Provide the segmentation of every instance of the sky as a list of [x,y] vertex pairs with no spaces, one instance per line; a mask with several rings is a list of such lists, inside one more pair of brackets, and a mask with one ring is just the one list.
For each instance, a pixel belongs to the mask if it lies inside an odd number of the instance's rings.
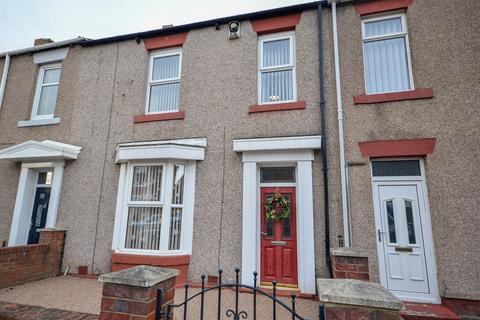
[[167,24],[177,25],[238,14],[309,2],[309,0],[187,0],[24,0],[0,0],[0,52],[4,52],[32,46],[35,38],[50,38],[56,41],[66,40],[80,36],[95,39],[122,34],[158,29]]

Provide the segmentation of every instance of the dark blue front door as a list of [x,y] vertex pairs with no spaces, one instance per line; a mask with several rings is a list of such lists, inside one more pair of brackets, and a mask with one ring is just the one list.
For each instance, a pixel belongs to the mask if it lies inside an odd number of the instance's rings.
[[38,243],[39,239],[39,233],[37,230],[45,227],[48,208],[51,187],[37,187],[35,196],[33,209],[28,240],[28,244],[34,244]]

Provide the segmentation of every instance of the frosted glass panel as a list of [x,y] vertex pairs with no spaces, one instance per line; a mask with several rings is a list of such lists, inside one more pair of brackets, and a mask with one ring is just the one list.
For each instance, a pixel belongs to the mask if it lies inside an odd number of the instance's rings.
[[43,83],[44,84],[54,83],[58,83],[60,79],[61,69],[59,68],[55,69],[51,69],[45,70],[44,74]]
[[162,176],[163,166],[135,166],[134,168],[132,186],[131,201],[161,201],[161,192]]
[[182,217],[182,213],[183,209],[181,208],[172,208],[171,211],[170,231],[169,244],[169,250],[180,250],[181,233]]
[[405,41],[404,37],[398,38],[366,42],[364,44],[364,50],[366,81],[366,89],[367,93],[374,93],[410,90],[410,82]]
[[52,86],[47,86],[41,87],[41,91],[40,96],[39,103],[37,111],[37,115],[49,115],[54,114],[55,109],[58,90],[58,85],[50,85]]
[[161,80],[175,78],[179,78],[179,67],[180,55],[176,55],[168,56],[164,57],[154,58],[153,63],[152,80]]
[[180,82],[164,84],[152,85],[150,91],[150,98],[149,102],[150,104],[149,108],[149,112],[160,112],[165,111],[178,110],[179,102],[180,86]]
[[261,102],[273,102],[289,100],[293,100],[293,74],[292,70],[284,70],[282,71],[263,72],[261,75]]
[[160,207],[130,207],[128,213],[127,228],[125,244],[125,248],[134,249],[158,250],[160,246],[160,234],[161,230],[162,208]]
[[402,32],[403,31],[402,26],[401,17],[389,19],[384,20],[369,22],[365,22],[365,37],[376,36],[387,34]]
[[263,67],[267,67],[283,65],[291,64],[290,51],[290,39],[283,39],[281,40],[269,41],[263,43]]

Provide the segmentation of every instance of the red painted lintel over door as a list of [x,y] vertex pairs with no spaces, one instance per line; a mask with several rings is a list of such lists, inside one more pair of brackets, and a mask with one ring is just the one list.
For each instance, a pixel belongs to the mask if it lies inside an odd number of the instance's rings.
[[[260,276],[261,283],[270,283],[275,280],[280,285],[297,286],[298,282],[296,221],[296,193],[294,187],[265,187],[261,189],[261,248],[260,252],[261,268]],[[277,192],[282,194],[290,201],[291,211],[291,217],[283,221],[268,222],[265,218],[265,200],[267,196],[272,196]]]

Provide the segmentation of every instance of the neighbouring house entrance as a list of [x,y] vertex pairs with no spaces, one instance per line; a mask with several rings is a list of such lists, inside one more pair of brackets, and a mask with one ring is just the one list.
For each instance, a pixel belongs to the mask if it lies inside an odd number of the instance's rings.
[[[296,210],[295,187],[261,187],[261,244],[261,285],[271,285],[272,281],[277,281],[279,286],[292,287],[297,287],[298,280],[297,269],[297,250],[296,227]],[[289,217],[279,220],[270,220],[266,218],[265,203],[268,199],[274,198],[277,193],[285,199],[290,212]]]
[[45,228],[49,202],[51,190],[51,185],[53,172],[39,172],[38,174],[37,185],[35,193],[34,201],[27,244],[34,244],[38,243],[39,239],[39,229]]
[[396,160],[392,161],[373,161],[372,166],[377,233],[381,282],[386,288],[399,298],[405,300],[432,302],[438,302],[438,295],[436,286],[436,273],[434,265],[433,247],[430,220],[423,176],[420,160]]

